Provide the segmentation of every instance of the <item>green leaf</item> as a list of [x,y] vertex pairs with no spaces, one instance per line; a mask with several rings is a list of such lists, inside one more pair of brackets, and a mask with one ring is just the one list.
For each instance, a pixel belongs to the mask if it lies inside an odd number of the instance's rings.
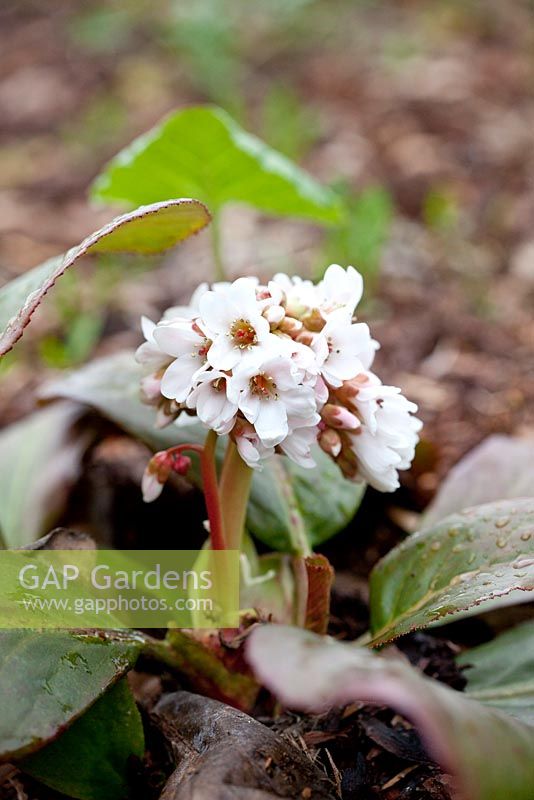
[[0,633],[0,760],[19,758],[42,747],[57,736],[76,719],[113,683],[121,677],[133,666],[140,651],[141,640],[133,636],[96,636],[57,631],[30,631],[5,630]]
[[467,694],[485,704],[505,712],[528,724],[534,725],[534,622],[529,621],[503,633],[488,643],[463,653],[457,659],[459,665],[466,668],[464,674],[468,682],[465,690]]
[[[247,520],[248,530],[272,548],[289,552],[300,552],[304,537],[312,547],[334,535],[348,523],[358,508],[365,487],[344,480],[337,466],[317,447],[318,468],[311,470],[304,469],[280,456],[267,463],[262,471],[254,474]],[[64,397],[93,406],[105,416],[156,451],[184,442],[203,443],[206,433],[205,429],[199,424],[172,426],[159,430],[154,427],[155,411],[141,402],[139,396],[140,369],[134,360],[133,352],[127,351],[99,360],[52,383],[43,392],[44,398]],[[197,482],[201,482],[195,462],[190,476]]]
[[181,199],[145,206],[116,218],[64,254],[52,258],[0,288],[0,356],[7,352],[22,335],[35,310],[59,277],[82,257],[88,254],[122,252],[148,254],[160,252],[175,245],[205,227],[210,222],[210,216],[204,205],[196,200]]
[[32,542],[52,527],[64,509],[70,489],[79,476],[83,455],[90,442],[90,433],[77,431],[74,425],[81,415],[80,407],[64,402],[39,411],[0,432],[0,532],[4,546],[19,547]]
[[415,724],[430,754],[456,779],[459,797],[464,800],[531,800],[534,795],[534,729],[505,714],[481,704],[437,682],[425,677],[403,661],[379,656],[357,646],[318,636],[300,629],[267,624],[252,631],[247,643],[247,657],[257,677],[286,705],[292,708],[314,712],[359,701],[391,706]]
[[532,465],[534,446],[534,438],[517,438],[497,434],[489,437],[465,456],[450,472],[423,517],[423,526],[429,527],[453,512],[458,512],[465,508],[489,502],[495,498],[496,488],[500,499],[512,499],[524,497],[534,497],[534,472]]
[[78,800],[122,800],[128,796],[131,759],[135,757],[141,759],[144,753],[144,733],[140,715],[126,679],[122,679],[94,703],[85,714],[57,739],[36,753],[25,758],[18,765],[22,770],[49,787]]
[[448,517],[443,521],[410,536],[378,563],[371,574],[370,593],[372,645],[382,644],[411,631],[500,607],[530,601],[534,587],[534,499],[498,501],[475,507]]
[[315,469],[304,469],[284,456],[276,456],[266,464],[263,470],[254,475],[247,520],[247,527],[256,537],[273,549],[286,552],[302,552],[301,542],[307,541],[312,549],[333,536],[345,527],[357,511],[366,488],[364,484],[356,484],[344,479],[337,466],[318,446],[313,448],[313,456],[317,464]]
[[181,110],[171,115],[116,156],[94,183],[93,194],[95,198],[105,201],[124,201],[132,205],[163,200],[169,197],[184,195],[199,197],[214,211],[229,202],[244,203],[271,214],[306,218],[318,223],[339,223],[344,216],[341,201],[333,191],[321,185],[285,157],[242,129],[227,113],[216,107],[200,106]]

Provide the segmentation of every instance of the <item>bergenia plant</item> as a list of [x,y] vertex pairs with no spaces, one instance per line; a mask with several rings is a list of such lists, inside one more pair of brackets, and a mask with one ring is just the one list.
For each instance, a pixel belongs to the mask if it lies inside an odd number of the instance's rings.
[[[317,443],[338,465],[346,479],[365,482],[386,493],[399,487],[398,471],[410,467],[422,422],[413,415],[418,409],[395,387],[384,385],[371,369],[377,346],[366,323],[355,321],[355,312],[363,292],[363,279],[355,268],[330,265],[319,284],[278,273],[264,285],[254,276],[197,288],[188,307],[169,308],[157,324],[143,318],[144,341],[135,356],[146,372],[141,385],[143,400],[156,408],[155,425],[164,426],[197,417],[208,431],[204,448],[186,442],[157,453],[148,464],[143,480],[144,498],[155,500],[172,471],[184,474],[189,464],[184,454],[193,449],[201,453],[212,548],[240,548],[252,470],[262,470],[265,462],[278,452],[305,468],[314,468],[313,446]],[[219,486],[214,483],[215,469],[205,462],[214,458],[216,436],[229,437]]]
[[[273,774],[298,775],[298,797],[337,797],[339,792],[314,764],[271,729],[210,699],[217,698],[246,711],[273,711],[272,699],[259,692],[262,686],[287,707],[308,712],[358,702],[391,706],[417,727],[431,756],[454,780],[451,796],[465,800],[532,800],[534,793],[533,663],[534,624],[529,620],[454,658],[465,674],[464,692],[448,687],[408,664],[391,643],[414,631],[527,602],[534,591],[534,490],[531,440],[492,436],[454,469],[413,532],[372,567],[369,585],[369,631],[356,642],[338,642],[325,636],[332,571],[325,557],[311,551],[350,522],[361,498],[357,483],[390,493],[399,486],[399,472],[411,465],[421,426],[415,405],[371,371],[378,344],[355,315],[364,287],[359,272],[333,264],[317,284],[280,273],[263,283],[253,276],[198,287],[188,305],[168,309],[159,321],[142,320],[145,342],[134,352],[113,353],[44,388],[41,398],[62,401],[34,413],[0,433],[0,525],[3,548],[69,548],[78,535],[62,529],[34,542],[62,517],[62,503],[82,468],[82,456],[100,434],[88,406],[154,451],[141,482],[145,500],[155,500],[173,473],[200,478],[206,499],[208,542],[212,548],[241,551],[241,626],[239,630],[169,630],[164,639],[139,631],[109,631],[104,635],[58,630],[0,631],[0,758],[51,788],[79,800],[119,800],[133,795],[131,762],[145,753],[143,725],[125,675],[142,655],[175,674],[203,697],[181,692],[162,698],[152,719],[166,733],[180,731],[169,748],[181,761],[161,797],[237,790],[240,797],[273,796]],[[86,255],[124,251],[146,254],[167,249],[206,227],[213,215],[212,239],[216,278],[224,277],[220,243],[221,210],[229,203],[246,203],[266,213],[300,217],[321,224],[337,224],[343,215],[338,196],[243,130],[218,108],[179,111],[112,161],[93,189],[99,199],[148,204],[115,219],[64,255],[48,261],[0,288],[0,357],[14,346],[57,279]],[[247,743],[254,768],[234,784],[235,773],[204,777],[211,765],[243,760]],[[248,533],[276,552],[258,558]],[[228,759],[229,729],[243,734]],[[168,200],[190,193],[201,200]],[[201,790],[191,789],[190,777],[200,780]],[[385,657],[370,650],[390,646]]]

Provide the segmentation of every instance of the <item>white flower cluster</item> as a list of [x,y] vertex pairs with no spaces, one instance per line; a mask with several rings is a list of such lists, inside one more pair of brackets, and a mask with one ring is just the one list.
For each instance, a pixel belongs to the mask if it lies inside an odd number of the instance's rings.
[[368,326],[352,319],[363,290],[362,277],[354,268],[331,265],[319,284],[278,273],[266,286],[247,276],[230,283],[200,286],[188,306],[169,309],[157,325],[143,318],[143,330],[147,341],[137,350],[137,360],[148,369],[141,387],[145,401],[158,407],[158,425],[168,424],[183,412],[196,415],[207,428],[232,436],[244,461],[256,469],[275,452],[282,452],[303,467],[314,467],[311,448],[316,441],[338,464],[347,478],[366,481],[381,491],[393,491],[398,485],[397,470],[408,468],[413,457],[421,422],[411,414],[418,409],[401,395],[399,389],[383,385],[370,369],[378,345],[371,337]]

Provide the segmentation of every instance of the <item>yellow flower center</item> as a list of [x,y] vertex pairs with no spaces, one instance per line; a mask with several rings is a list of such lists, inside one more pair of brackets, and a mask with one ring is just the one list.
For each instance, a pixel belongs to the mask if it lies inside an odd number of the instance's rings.
[[250,379],[250,389],[253,394],[265,399],[278,399],[278,396],[276,384],[272,378],[262,373],[255,376]]
[[230,336],[235,346],[244,349],[256,344],[257,344],[257,336],[255,330],[248,320],[242,319],[237,319],[232,325],[230,329]]

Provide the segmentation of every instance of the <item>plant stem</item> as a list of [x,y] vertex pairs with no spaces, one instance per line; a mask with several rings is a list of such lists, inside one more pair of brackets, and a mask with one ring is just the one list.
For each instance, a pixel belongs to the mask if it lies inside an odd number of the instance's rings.
[[293,571],[295,583],[294,624],[298,627],[305,628],[306,624],[309,590],[309,582],[306,564],[305,557],[301,556],[295,556],[292,561]]
[[213,209],[212,213],[211,232],[212,251],[214,264],[214,276],[216,281],[222,281],[226,280],[226,272],[222,256],[220,218],[220,213],[218,209]]
[[215,431],[208,431],[204,446],[189,443],[178,445],[168,450],[169,454],[177,454],[188,451],[197,453],[200,457],[201,470],[203,489],[210,526],[210,536],[212,548],[217,551],[226,549],[221,507],[217,479],[215,459],[215,451],[218,437]]
[[210,430],[207,435],[201,456],[201,469],[204,493],[210,526],[211,547],[215,550],[226,550],[226,544],[220,496],[218,486],[215,459],[215,450],[218,437],[214,430]]
[[289,537],[291,545],[291,550],[294,555],[298,557],[309,557],[312,553],[301,510],[289,475],[286,468],[283,463],[283,459],[275,458],[271,460],[271,468],[277,474],[280,490],[287,504],[288,509],[289,529]]
[[224,529],[226,533],[228,549],[241,549],[242,540],[245,524],[246,514],[253,471],[242,459],[234,442],[229,439],[220,482],[220,492],[223,522]]

